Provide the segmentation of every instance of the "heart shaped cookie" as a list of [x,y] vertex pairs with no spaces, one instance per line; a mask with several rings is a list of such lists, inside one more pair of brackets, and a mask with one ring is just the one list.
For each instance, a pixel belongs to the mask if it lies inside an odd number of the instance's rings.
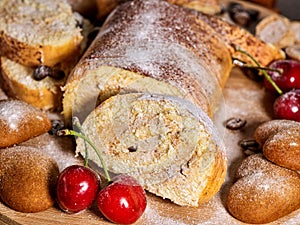
[[248,223],[258,224],[271,222],[280,218],[292,212],[300,207],[300,175],[296,172],[276,165],[269,161],[261,154],[255,154],[246,158],[241,164],[236,173],[237,180],[229,190],[226,202],[228,210],[234,217],[241,221]]

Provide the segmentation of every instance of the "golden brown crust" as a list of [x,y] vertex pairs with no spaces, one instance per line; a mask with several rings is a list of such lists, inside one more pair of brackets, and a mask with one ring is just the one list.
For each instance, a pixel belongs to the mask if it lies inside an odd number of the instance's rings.
[[53,66],[60,62],[61,62],[71,55],[76,55],[80,50],[80,42],[82,41],[82,37],[79,35],[75,37],[67,43],[63,45],[57,46],[58,45],[48,46],[44,45],[34,46],[28,45],[27,43],[21,42],[13,38],[6,34],[2,31],[0,31],[0,37],[1,55],[6,57],[23,65],[31,67],[42,65]]
[[263,42],[263,41],[256,37],[246,30],[235,25],[231,24],[220,18],[202,13],[201,12],[193,11],[194,14],[198,16],[198,18],[204,21],[216,31],[220,37],[226,44],[231,53],[232,57],[248,63],[253,64],[253,61],[247,56],[237,51],[234,46],[236,46],[246,51],[252,55],[262,66],[267,66],[271,62],[277,59],[282,59],[286,57],[283,51],[271,44]]
[[0,134],[1,138],[0,143],[0,148],[11,146],[20,143],[29,139],[47,132],[51,129],[51,122],[47,116],[43,112],[24,102],[17,100],[1,100],[0,103],[1,108],[0,119]]
[[216,14],[220,12],[221,10],[221,8],[218,0],[168,0],[170,3],[189,8],[205,13],[210,14]]
[[8,206],[17,211],[29,213],[43,211],[53,206],[55,201],[54,193],[56,182],[59,172],[58,166],[54,160],[48,156],[45,155],[36,148],[21,146],[23,147],[17,146],[9,148],[3,149],[0,152],[0,178],[1,182],[0,189],[0,197]]
[[[99,86],[94,88],[98,93],[108,81],[108,77],[101,78],[92,74],[103,74],[109,67],[122,69],[122,72],[114,71],[114,73],[126,73],[130,76],[132,72],[137,76],[150,78],[162,84],[171,86],[199,106],[212,117],[216,109],[221,93],[232,67],[231,58],[225,45],[209,26],[182,8],[163,1],[135,1],[131,7],[126,3],[120,5],[103,25],[99,34],[70,76],[64,89],[64,114],[68,120],[72,112],[73,102],[78,94],[80,98],[83,93],[76,93],[79,85],[86,80],[95,78],[92,83]],[[133,92],[137,91],[134,85],[125,87],[120,83],[116,89],[118,92],[129,91]],[[89,99],[82,100],[89,102]]]
[[5,56],[10,59],[26,66],[35,66],[42,65],[53,66],[63,61],[71,55],[76,54],[80,51],[80,43],[83,38],[80,32],[81,30],[78,26],[76,16],[72,13],[71,6],[65,1],[54,1],[50,4],[46,1],[42,0],[30,1],[22,1],[18,0],[10,1],[5,0],[1,1],[0,14],[0,21],[1,25],[0,32],[0,38],[1,56]]
[[291,128],[278,131],[274,135],[269,137],[263,146],[263,153],[267,159],[278,165],[282,166],[289,169],[296,170],[300,170],[300,147],[299,149],[300,143],[300,125],[297,127]]
[[300,123],[295,121],[289,120],[270,120],[268,121],[263,123],[259,125],[256,129],[254,133],[254,137],[257,142],[262,146],[263,146],[265,142],[268,138],[272,136],[276,133],[281,130],[289,129],[295,127],[295,128],[300,127]]
[[[25,67],[21,65],[8,60],[7,58],[1,57],[1,86],[6,93],[9,97],[21,100],[34,106],[40,109],[47,111],[59,111],[62,107],[61,108],[62,93],[61,88],[63,85],[65,79],[56,81],[52,78],[46,78],[42,81],[36,81],[32,78],[34,69],[29,67]],[[6,64],[16,64],[12,68]]]
[[[211,14],[215,14],[220,12],[221,8],[218,0],[166,0],[170,3],[189,8],[206,13]],[[104,18],[119,5],[125,2],[127,2],[130,0],[96,0],[97,2],[98,10],[98,14],[99,18]]]
[[219,148],[219,153],[216,155],[215,160],[215,166],[214,166],[210,176],[208,178],[207,184],[200,197],[199,198],[199,202],[198,200],[199,205],[210,200],[212,195],[213,197],[220,189],[224,182],[224,179],[222,179],[226,176],[227,170],[227,161],[226,157],[222,151],[224,150],[220,149]]
[[268,161],[260,154],[255,154],[245,159],[238,170],[238,179],[229,190],[226,202],[227,207],[230,213],[236,218],[246,223],[260,224],[274,221],[292,212],[300,207],[300,201],[299,197],[300,191],[300,177],[298,173],[276,165]]

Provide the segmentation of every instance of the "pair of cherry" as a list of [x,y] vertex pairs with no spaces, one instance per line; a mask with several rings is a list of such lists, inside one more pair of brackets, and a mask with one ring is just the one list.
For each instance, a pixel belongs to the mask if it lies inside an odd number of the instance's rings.
[[[63,129],[56,132],[55,133],[59,136],[71,135],[83,138],[96,152],[101,162],[107,181],[106,185],[102,184],[100,177],[95,171],[88,167],[88,160],[86,157],[85,160],[84,165],[72,165],[64,169],[60,174],[57,181],[56,192],[56,196],[59,207],[64,211],[68,213],[78,213],[91,207],[95,202],[99,210],[105,218],[112,222],[119,224],[131,224],[137,221],[141,217],[145,210],[147,205],[146,194],[143,188],[136,179],[131,176],[125,174],[121,174],[111,178],[106,167],[105,163],[102,158],[100,153],[94,144],[82,133],[67,129]],[[82,130],[77,118],[74,118],[74,125],[80,130]]]
[[260,70],[264,76],[264,82],[266,89],[273,92],[277,92],[279,95],[275,100],[273,107],[274,116],[279,119],[285,119],[299,121],[300,123],[300,62],[296,60],[289,59],[279,60],[273,61],[269,66],[265,68],[261,67],[257,60],[250,54],[246,51],[242,49],[235,45],[233,45],[236,51],[246,55],[254,62],[255,66],[243,64],[238,63],[236,64],[240,66],[246,68],[256,68]]
[[[273,107],[274,114],[276,118],[283,119],[295,120],[300,122],[300,62],[295,60],[287,59],[285,60],[279,60],[272,62],[269,66],[270,70],[267,72],[271,79],[275,82],[279,89],[279,93],[277,89],[279,96],[275,100]],[[269,81],[268,79],[265,79],[264,82],[266,89],[273,92],[276,91],[273,85]]]

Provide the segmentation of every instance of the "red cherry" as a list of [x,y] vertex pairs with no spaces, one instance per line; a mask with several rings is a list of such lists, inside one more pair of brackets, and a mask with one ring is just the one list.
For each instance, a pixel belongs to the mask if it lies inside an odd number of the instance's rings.
[[113,182],[100,191],[97,197],[97,204],[100,211],[106,218],[112,222],[120,224],[131,224],[137,221],[141,216],[145,210],[147,204],[145,191],[142,187],[133,177],[126,175],[121,174],[115,177],[110,181]]
[[59,176],[57,183],[56,193],[57,195],[57,201],[61,209],[69,213],[77,213],[84,210],[88,208],[92,205],[96,198],[100,185],[100,179],[98,175],[94,171],[87,167],[79,165],[72,165],[63,170]]
[[[300,62],[295,60],[276,60],[269,65],[269,68],[281,70],[283,72],[281,73],[274,71],[269,71],[267,72],[270,76],[272,79],[283,92],[285,92],[289,91],[293,89],[300,88]],[[265,85],[268,90],[275,91],[274,87],[271,84],[266,78],[265,81]]]
[[280,119],[286,119],[298,121],[300,122],[300,89],[295,89],[283,94],[276,99],[274,103],[274,111],[275,117],[279,118]]

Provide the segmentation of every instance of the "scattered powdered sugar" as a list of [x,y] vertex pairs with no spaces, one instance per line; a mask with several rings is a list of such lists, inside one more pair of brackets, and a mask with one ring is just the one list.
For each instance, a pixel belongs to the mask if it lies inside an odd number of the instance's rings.
[[165,217],[160,215],[155,209],[151,208],[152,207],[148,205],[146,209],[144,217],[146,218],[148,223],[152,225],[164,225],[162,224],[171,225],[188,225],[188,224],[183,222],[177,221],[169,217]]
[[34,138],[29,140],[19,145],[32,146],[37,148],[41,151],[45,153],[55,160],[57,163],[60,171],[69,166],[75,164],[79,164],[83,165],[83,163],[82,158],[78,157],[75,157],[75,148],[72,141],[69,137],[57,137],[47,133]]
[[14,130],[18,129],[19,125],[19,123],[23,121],[24,117],[29,113],[31,112],[31,107],[28,107],[27,104],[24,103],[20,101],[14,100],[4,100],[0,102],[0,120],[1,120],[6,124],[7,124],[10,129]]

